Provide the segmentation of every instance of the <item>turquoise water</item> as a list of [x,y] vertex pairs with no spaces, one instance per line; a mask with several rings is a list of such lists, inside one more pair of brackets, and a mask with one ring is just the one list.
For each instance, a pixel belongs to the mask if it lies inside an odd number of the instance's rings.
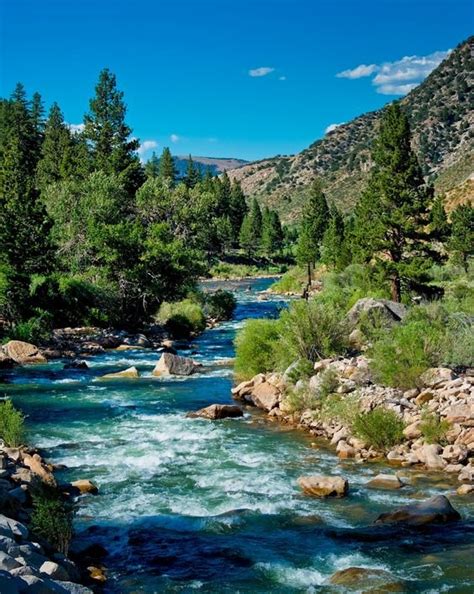
[[[404,582],[407,592],[472,592],[474,588],[474,530],[472,501],[451,495],[457,485],[440,476],[423,477],[419,472],[403,470],[410,485],[397,492],[367,490],[364,485],[382,467],[339,461],[329,449],[311,447],[312,437],[268,423],[259,412],[248,410],[244,418],[214,422],[185,418],[186,412],[217,402],[231,403],[232,370],[224,362],[233,355],[233,334],[246,317],[275,316],[283,301],[258,301],[256,291],[268,287],[269,280],[252,281],[252,292],[244,291],[249,283],[235,285],[239,302],[234,320],[204,333],[182,354],[191,354],[205,365],[203,373],[189,378],[162,379],[149,376],[160,355],[149,350],[112,352],[89,359],[90,370],[62,370],[62,362],[5,372],[2,388],[29,416],[30,441],[36,444],[52,462],[68,466],[57,474],[64,481],[87,477],[99,485],[100,495],[81,499],[76,519],[77,545],[100,541],[109,550],[107,592],[285,593],[341,592],[325,583],[336,570],[356,566],[386,569]],[[447,494],[464,519],[457,524],[409,532],[370,526],[381,511],[437,493]],[[302,496],[295,481],[300,474],[344,474],[350,481],[351,493],[347,499],[322,501]],[[138,380],[100,381],[100,375],[136,364],[143,376]]]

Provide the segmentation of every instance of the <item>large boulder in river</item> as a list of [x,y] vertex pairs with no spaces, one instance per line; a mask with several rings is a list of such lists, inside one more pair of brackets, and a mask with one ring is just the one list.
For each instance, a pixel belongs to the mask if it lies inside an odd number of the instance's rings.
[[406,307],[402,304],[385,299],[363,298],[358,300],[355,304],[349,311],[346,316],[346,321],[350,329],[355,329],[364,318],[377,323],[381,322],[387,325],[391,325],[397,322],[402,321],[406,314]]
[[12,340],[5,344],[3,348],[4,353],[15,362],[19,364],[42,363],[46,363],[47,361],[45,357],[35,345],[25,342],[16,340]]
[[376,524],[400,524],[418,526],[433,523],[444,523],[459,520],[460,515],[452,506],[448,498],[442,495],[438,495],[430,498],[428,500],[416,503],[411,503],[405,506],[395,509],[394,511],[382,513],[375,521]]
[[183,357],[169,353],[163,353],[152,373],[155,376],[166,376],[173,375],[188,376],[194,373],[200,365],[190,358]]
[[0,369],[8,369],[13,367],[16,365],[15,361],[4,352],[0,346]]
[[312,476],[303,476],[299,477],[297,482],[305,494],[322,498],[331,497],[342,497],[348,494],[349,485],[348,480],[340,476],[330,476],[314,475]]
[[349,567],[338,571],[331,576],[329,583],[334,585],[341,586],[351,591],[363,592],[405,592],[407,588],[391,574],[383,569],[359,567]]
[[280,400],[281,392],[279,388],[273,384],[267,381],[265,381],[253,388],[251,395],[251,399],[255,406],[268,412],[277,406]]
[[202,418],[212,420],[217,420],[227,418],[234,418],[243,416],[243,411],[240,407],[236,405],[231,405],[213,404],[194,412],[188,413],[186,416],[190,418]]

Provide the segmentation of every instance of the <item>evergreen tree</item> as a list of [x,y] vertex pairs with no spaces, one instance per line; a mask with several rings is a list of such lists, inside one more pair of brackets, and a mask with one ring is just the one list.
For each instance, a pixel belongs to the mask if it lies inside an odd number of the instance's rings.
[[452,234],[448,246],[455,256],[462,264],[466,272],[468,271],[469,258],[474,255],[474,207],[467,205],[459,205],[451,214],[451,224]]
[[374,144],[373,155],[375,166],[370,177],[367,189],[363,194],[356,210],[356,234],[358,242],[365,251],[367,261],[374,258],[390,281],[392,299],[397,302],[401,300],[402,285],[409,287],[421,287],[428,279],[427,273],[437,256],[433,250],[430,242],[432,238],[427,230],[432,199],[432,190],[424,184],[422,172],[410,143],[411,137],[409,123],[399,104],[396,103],[388,106],[383,115],[378,138]]
[[443,199],[440,195],[434,199],[430,214],[430,225],[433,238],[443,242],[446,241],[450,234],[450,227],[444,206]]
[[172,186],[173,186],[176,180],[177,173],[174,161],[169,148],[165,147],[160,158],[159,167],[159,172],[161,179],[165,181]]
[[229,216],[232,228],[233,239],[238,242],[239,234],[243,220],[248,211],[248,207],[240,183],[235,179],[232,184],[231,190],[229,210]]
[[147,179],[154,178],[158,177],[160,173],[160,160],[154,151],[153,152],[150,158],[147,162],[144,167],[145,174]]
[[91,145],[94,168],[108,174],[118,174],[123,177],[126,189],[129,193],[133,193],[143,182],[143,172],[136,151],[140,145],[137,139],[130,139],[132,131],[125,121],[126,107],[123,98],[123,93],[117,89],[116,76],[107,69],[103,69],[100,74],[98,83],[95,88],[95,95],[90,101],[90,112],[84,116],[84,135]]
[[184,180],[185,185],[189,188],[194,188],[201,178],[200,171],[195,164],[190,154],[188,160],[186,172]]
[[217,196],[218,201],[217,212],[218,216],[228,216],[230,212],[231,196],[231,184],[230,180],[226,171],[224,171],[221,178],[217,177],[215,179],[215,185]]
[[328,225],[324,234],[321,246],[321,259],[323,263],[334,269],[338,270],[344,267],[345,261],[344,257],[345,245],[344,246],[345,232],[344,221],[342,216],[336,207],[333,207],[330,212],[330,217]]
[[75,173],[74,149],[74,145],[71,133],[69,129],[64,122],[63,115],[57,103],[53,103],[45,126],[44,139],[41,149],[41,157],[38,164],[37,173],[38,184],[41,189],[48,185],[48,184],[73,177]]
[[250,212],[249,214],[252,227],[252,231],[256,247],[260,245],[262,233],[262,213],[258,201],[254,198],[252,202]]
[[262,216],[262,229],[261,248],[263,253],[269,257],[271,257],[275,254],[281,251],[283,243],[283,232],[280,220],[277,212],[269,209],[266,207]]
[[252,220],[250,214],[246,214],[244,218],[239,235],[239,243],[241,248],[247,252],[248,257],[250,257],[257,244],[253,231],[253,227]]
[[320,183],[317,179],[313,184],[309,197],[303,209],[302,220],[297,249],[297,261],[302,266],[306,266],[308,271],[308,282],[310,285],[312,278],[312,268],[320,256],[320,246],[329,221],[329,209]]

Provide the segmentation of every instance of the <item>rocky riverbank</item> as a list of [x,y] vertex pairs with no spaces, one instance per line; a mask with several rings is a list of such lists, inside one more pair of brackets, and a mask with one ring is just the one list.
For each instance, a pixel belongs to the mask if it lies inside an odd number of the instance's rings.
[[[458,494],[474,493],[474,369],[457,374],[449,368],[432,368],[422,375],[420,388],[405,391],[384,387],[373,382],[367,358],[362,355],[354,358],[327,359],[316,363],[313,374],[307,382],[299,382],[293,387],[289,377],[291,370],[284,373],[261,374],[236,386],[232,391],[234,398],[256,407],[266,412],[269,419],[304,429],[316,437],[326,439],[341,459],[352,459],[361,463],[371,460],[383,460],[394,466],[418,466],[430,471],[441,471],[457,478],[459,482]],[[328,372],[331,374],[332,390],[342,401],[358,407],[361,412],[367,412],[380,407],[394,412],[404,422],[403,437],[400,443],[388,449],[378,449],[364,441],[354,433],[350,425],[339,418],[331,418],[322,414],[318,404],[321,386]],[[426,414],[432,415],[447,428],[439,442],[430,443],[423,434],[423,419]],[[312,396],[313,406],[295,410],[291,395],[299,390],[307,390]]]
[[[11,594],[92,594],[92,589],[81,584],[86,581],[100,583],[104,576],[99,567],[81,568],[67,556],[61,553],[44,538],[33,533],[30,528],[33,511],[33,499],[40,489],[46,487],[72,506],[74,498],[87,492],[94,492],[94,485],[88,481],[80,481],[66,485],[58,485],[51,466],[47,464],[36,450],[27,447],[9,448],[2,445],[0,452],[0,592]],[[49,517],[48,522],[54,523],[57,518]]]

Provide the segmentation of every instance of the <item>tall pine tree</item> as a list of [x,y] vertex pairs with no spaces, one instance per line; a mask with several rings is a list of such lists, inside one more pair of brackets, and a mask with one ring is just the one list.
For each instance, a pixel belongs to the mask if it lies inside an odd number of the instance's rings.
[[176,180],[177,172],[174,161],[169,148],[165,147],[160,158],[159,167],[159,175],[163,181],[166,181],[169,185],[173,186]]
[[234,241],[238,241],[239,235],[243,220],[248,211],[248,208],[245,197],[240,184],[237,180],[234,180],[232,184],[231,190],[229,210],[229,216],[231,224]]

